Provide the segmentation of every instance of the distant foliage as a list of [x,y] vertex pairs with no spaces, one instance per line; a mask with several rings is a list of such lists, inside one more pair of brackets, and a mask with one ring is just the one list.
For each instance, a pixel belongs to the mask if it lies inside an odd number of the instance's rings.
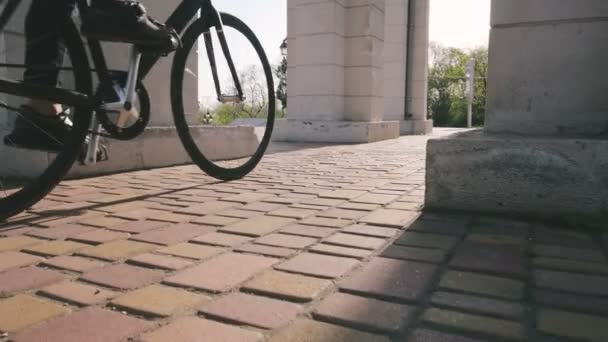
[[429,71],[429,87],[428,98],[429,114],[434,121],[435,126],[442,127],[466,127],[467,118],[467,104],[465,96],[465,72],[467,63],[472,57],[476,62],[475,99],[473,105],[473,126],[483,126],[485,117],[485,110],[487,91],[488,48],[479,48],[471,50],[466,50],[450,47],[445,47],[432,42],[431,47],[431,65]]

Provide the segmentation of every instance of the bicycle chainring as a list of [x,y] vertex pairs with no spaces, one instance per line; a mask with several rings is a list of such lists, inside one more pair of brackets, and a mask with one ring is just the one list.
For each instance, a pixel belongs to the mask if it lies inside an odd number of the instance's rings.
[[[138,104],[139,118],[126,127],[122,128],[117,125],[117,121],[119,112],[110,111],[106,111],[98,109],[97,114],[100,123],[105,130],[113,139],[122,140],[131,140],[143,133],[149,122],[150,118],[150,101],[148,93],[143,83],[139,81],[136,86],[136,93]],[[120,97],[117,93],[116,86],[124,90],[127,78],[127,72],[111,72],[113,84],[112,86],[103,87],[101,84],[96,92],[102,98],[107,99],[107,102],[115,102]],[[110,88],[113,93],[107,94]]]

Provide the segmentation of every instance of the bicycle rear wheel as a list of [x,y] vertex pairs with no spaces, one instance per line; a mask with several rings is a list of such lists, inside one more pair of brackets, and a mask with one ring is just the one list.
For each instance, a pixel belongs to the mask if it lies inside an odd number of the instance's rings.
[[[172,70],[171,96],[176,128],[185,148],[194,162],[205,172],[216,179],[231,180],[242,178],[254,169],[262,158],[269,144],[274,124],[275,114],[275,96],[272,72],[264,50],[253,32],[240,19],[222,12],[221,17],[227,42],[244,96],[244,100],[238,99],[238,88],[222,50],[215,28],[209,29],[213,25],[209,18],[203,17],[195,21],[187,30],[182,38],[183,47],[176,52]],[[213,75],[216,71],[219,84],[215,84]],[[221,96],[217,96],[217,87]]]
[[[81,152],[91,121],[91,110],[79,107],[72,103],[60,103],[66,117],[72,124],[72,128],[60,143],[60,149],[55,152],[20,148],[16,147],[14,132],[19,118],[21,128],[25,128],[34,135],[49,136],[49,131],[24,114],[22,105],[33,101],[49,101],[48,92],[38,91],[27,96],[17,96],[0,92],[0,222],[27,209],[39,201],[55,187],[68,172]],[[61,26],[61,38],[66,47],[66,57],[59,73],[60,88],[86,94],[92,94],[92,83],[87,57],[78,32],[73,22],[69,21]],[[8,63],[22,63],[25,42],[21,35],[11,32],[6,34],[0,48],[0,58],[7,63],[0,70],[0,76],[7,79],[21,79],[24,67],[17,64],[13,65]],[[32,66],[32,70],[48,72],[49,66]]]

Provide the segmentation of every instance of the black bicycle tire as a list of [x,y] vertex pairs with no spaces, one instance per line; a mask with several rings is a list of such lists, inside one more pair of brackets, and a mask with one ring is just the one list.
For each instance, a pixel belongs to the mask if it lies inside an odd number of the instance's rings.
[[[80,153],[88,132],[92,117],[92,110],[80,107],[75,107],[75,113],[73,119],[73,127],[70,135],[65,143],[66,149],[58,154],[55,159],[41,175],[34,181],[27,185],[19,191],[4,198],[0,198],[0,222],[24,211],[44,198],[63,178],[74,164]],[[62,28],[62,36],[73,67],[75,88],[78,92],[88,95],[92,94],[92,80],[87,55],[75,24],[69,19]]]
[[220,13],[224,26],[233,28],[243,34],[254,48],[262,64],[267,83],[269,106],[265,133],[256,151],[247,162],[236,168],[226,168],[219,166],[212,161],[206,158],[192,138],[186,118],[182,96],[182,91],[185,68],[189,53],[200,35],[207,30],[210,24],[208,20],[204,17],[198,19],[189,26],[182,38],[182,47],[175,52],[171,76],[171,97],[173,113],[177,131],[184,147],[191,158],[203,171],[214,178],[226,181],[240,179],[252,172],[261,160],[269,145],[274,126],[275,114],[275,105],[274,82],[270,65],[261,44],[251,29],[239,19],[227,13]]

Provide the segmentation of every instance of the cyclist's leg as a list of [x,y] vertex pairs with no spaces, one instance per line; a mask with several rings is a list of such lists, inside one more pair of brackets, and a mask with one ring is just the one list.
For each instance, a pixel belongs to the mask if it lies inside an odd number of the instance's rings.
[[[24,82],[52,86],[56,86],[60,66],[62,66],[66,48],[60,38],[60,25],[69,18],[74,9],[76,0],[33,0],[25,20],[26,50],[25,63],[28,67],[24,74]],[[41,114],[55,115],[61,112],[61,106],[45,101],[33,100],[28,105]],[[42,70],[38,68],[47,68]]]

